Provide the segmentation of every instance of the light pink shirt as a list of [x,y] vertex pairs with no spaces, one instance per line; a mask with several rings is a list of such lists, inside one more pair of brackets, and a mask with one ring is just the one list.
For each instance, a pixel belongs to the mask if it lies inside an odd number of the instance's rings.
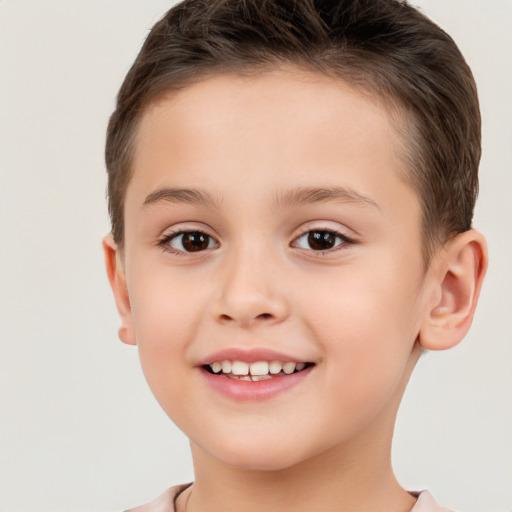
[[[175,505],[175,501],[178,495],[192,484],[186,484],[169,488],[159,497],[150,503],[134,508],[130,509],[124,512],[176,512]],[[414,495],[418,495],[418,500],[410,512],[451,512],[450,510],[439,506],[432,496],[427,490],[420,493],[413,493]]]

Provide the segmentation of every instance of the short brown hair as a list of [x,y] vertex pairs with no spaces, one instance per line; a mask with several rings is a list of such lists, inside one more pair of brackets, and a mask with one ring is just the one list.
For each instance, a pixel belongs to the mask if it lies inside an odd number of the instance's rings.
[[124,197],[130,180],[134,141],[138,123],[147,105],[163,94],[181,88],[212,74],[254,72],[287,63],[339,78],[373,93],[398,106],[407,127],[404,137],[409,182],[421,202],[424,255],[427,262],[436,245],[456,234],[470,229],[478,188],[478,168],[480,157],[480,116],[475,83],[470,70],[454,41],[439,27],[405,1],[391,0],[186,0],[171,8],[152,29],[118,92],[116,108],[108,125],[106,148],[109,208],[114,239],[121,248],[124,240]]

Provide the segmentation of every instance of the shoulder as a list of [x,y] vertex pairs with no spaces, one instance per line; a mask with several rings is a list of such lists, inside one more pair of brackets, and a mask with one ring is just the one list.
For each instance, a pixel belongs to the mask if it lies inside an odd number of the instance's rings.
[[425,491],[418,493],[412,493],[418,497],[418,499],[412,510],[409,512],[454,512],[446,508],[442,507],[436,502],[432,496],[429,491]]
[[174,486],[168,489],[156,499],[147,504],[126,510],[125,512],[175,512],[175,501],[179,494],[189,487],[192,483]]

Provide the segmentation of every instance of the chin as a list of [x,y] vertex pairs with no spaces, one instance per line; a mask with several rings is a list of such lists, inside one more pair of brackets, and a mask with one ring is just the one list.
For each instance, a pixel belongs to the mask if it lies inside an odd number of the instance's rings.
[[314,453],[309,453],[305,450],[300,450],[296,447],[302,445],[288,435],[287,443],[283,436],[257,436],[253,431],[245,435],[236,435],[217,438],[210,443],[205,438],[199,444],[205,452],[222,464],[244,471],[279,471],[286,470],[297,465],[314,456]]
[[270,453],[270,451],[259,450],[258,453],[251,453],[243,452],[233,453],[226,457],[215,457],[222,463],[240,470],[247,471],[282,471],[294,466],[302,461],[292,456],[287,457],[282,454]]

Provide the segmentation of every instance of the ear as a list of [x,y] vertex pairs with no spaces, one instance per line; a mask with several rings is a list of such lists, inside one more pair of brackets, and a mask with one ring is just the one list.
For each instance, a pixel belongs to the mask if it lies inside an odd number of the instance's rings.
[[426,349],[433,350],[442,350],[450,348],[458,344],[465,336],[471,325],[488,262],[487,249],[485,239],[478,231],[471,229],[448,241],[434,256],[429,269],[429,277],[432,287],[429,302],[419,335],[420,344]]
[[103,238],[102,242],[107,273],[121,321],[121,326],[119,329],[118,334],[121,341],[127,344],[136,345],[136,342],[130,304],[123,261],[121,252],[114,240],[111,233]]

